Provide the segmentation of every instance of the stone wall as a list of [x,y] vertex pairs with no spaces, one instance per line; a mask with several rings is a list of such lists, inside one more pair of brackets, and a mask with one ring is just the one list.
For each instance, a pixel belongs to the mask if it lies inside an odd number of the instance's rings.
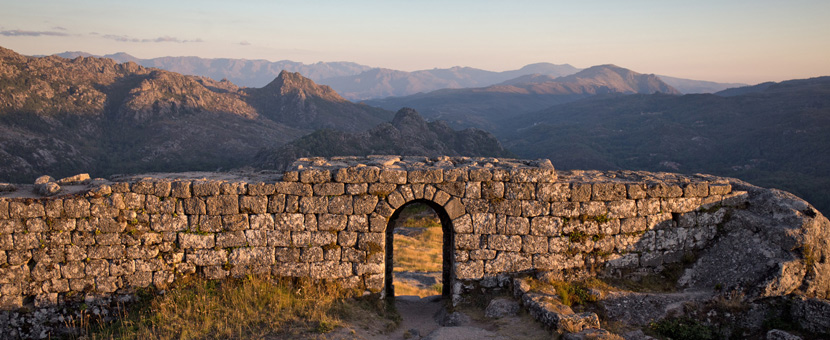
[[92,296],[121,296],[143,287],[165,288],[183,275],[196,274],[212,279],[251,274],[337,279],[347,287],[378,293],[384,289],[385,253],[390,217],[405,204],[418,200],[430,203],[445,217],[445,233],[450,233],[449,284],[457,295],[477,285],[492,286],[513,274],[530,273],[558,276],[617,275],[625,271],[654,268],[680,260],[709,244],[732,211],[746,205],[746,191],[734,191],[728,179],[702,175],[689,176],[638,172],[555,171],[548,160],[503,160],[480,158],[387,157],[302,159],[295,163],[295,170],[266,179],[189,179],[184,175],[126,178],[116,181],[92,181],[87,191],[55,197],[0,197],[0,309],[55,306]]

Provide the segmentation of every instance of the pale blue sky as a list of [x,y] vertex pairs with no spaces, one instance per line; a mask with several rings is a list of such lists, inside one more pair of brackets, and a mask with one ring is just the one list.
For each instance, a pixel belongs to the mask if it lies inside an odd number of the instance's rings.
[[218,57],[298,61],[308,63],[320,61],[351,61],[371,66],[408,70],[468,66],[497,71],[515,69],[532,62],[568,63],[581,68],[610,62],[639,72],[715,81],[753,83],[830,75],[830,0],[756,1],[486,1],[233,1],[191,0],[95,1],[0,0],[0,45],[24,54],[49,54],[67,51],[82,51],[98,54],[125,52],[143,58],[190,55],[211,58]]

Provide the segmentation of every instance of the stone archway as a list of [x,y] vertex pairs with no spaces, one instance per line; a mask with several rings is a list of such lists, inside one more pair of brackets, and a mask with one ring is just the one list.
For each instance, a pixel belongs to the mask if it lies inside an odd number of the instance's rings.
[[417,199],[408,202],[397,208],[388,221],[386,229],[385,243],[386,247],[385,254],[384,287],[384,295],[388,297],[394,297],[395,295],[393,280],[394,238],[394,229],[402,211],[408,206],[415,203],[420,203],[425,205],[432,209],[438,216],[440,221],[443,236],[442,249],[442,289],[441,293],[442,297],[447,298],[451,296],[452,291],[454,260],[454,232],[451,219],[445,209],[440,205],[430,200],[421,199]]

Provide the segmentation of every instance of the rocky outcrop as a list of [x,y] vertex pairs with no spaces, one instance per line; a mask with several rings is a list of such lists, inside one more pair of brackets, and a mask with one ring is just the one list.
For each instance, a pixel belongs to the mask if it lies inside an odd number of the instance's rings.
[[358,155],[363,156],[381,154],[436,156],[441,155],[458,156],[462,155],[474,157],[511,157],[511,153],[502,147],[498,140],[488,132],[476,129],[454,130],[442,121],[427,122],[414,109],[404,108],[397,112],[391,122],[382,123],[367,131],[358,133],[352,133],[327,129],[314,132],[279,148],[262,150],[256,154],[253,166],[263,169],[283,170],[290,166],[294,160],[304,157],[324,157]]

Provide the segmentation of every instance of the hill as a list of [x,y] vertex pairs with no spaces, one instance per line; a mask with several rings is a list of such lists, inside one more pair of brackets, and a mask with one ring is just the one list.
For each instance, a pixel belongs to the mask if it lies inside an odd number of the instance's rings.
[[[146,67],[154,67],[182,74],[208,77],[217,80],[226,79],[243,87],[262,87],[266,85],[283,70],[300,73],[318,83],[329,85],[346,99],[353,100],[377,99],[392,96],[403,96],[449,88],[462,88],[485,87],[518,77],[533,74],[549,75],[555,78],[573,74],[581,70],[568,64],[536,63],[527,65],[519,69],[497,72],[467,67],[457,67],[416,71],[410,72],[372,67],[351,62],[320,62],[308,64],[286,60],[276,61],[221,58],[203,58],[190,56],[141,59],[122,52],[97,57],[110,58],[120,63],[131,61]],[[737,83],[720,83],[663,76],[658,76],[661,80],[683,93],[712,93],[730,88],[745,86]],[[89,53],[77,51],[55,54],[64,58],[73,59],[79,56],[94,57]]]
[[740,178],[760,185],[784,189],[803,197],[825,212],[830,211],[830,144],[830,76],[767,85],[757,91],[728,97],[706,94],[677,96],[661,94],[605,95],[553,107],[499,122],[504,128],[499,135],[507,148],[526,158],[548,157],[560,169],[627,169],[692,173],[700,172]]
[[465,89],[446,89],[423,94],[366,101],[367,104],[389,109],[404,107],[412,107],[428,118],[446,120],[451,125],[458,128],[474,127],[496,132],[500,129],[498,121],[580,99],[599,94],[616,93],[650,93],[658,92],[674,94],[680,93],[653,75],[645,75],[612,65],[600,65],[583,70],[575,74],[563,77],[554,77],[547,75],[525,75],[488,87]]
[[355,131],[366,129],[389,119],[393,113],[349,102],[341,98],[329,88],[317,85],[297,74],[283,73],[264,89],[243,89],[228,81],[218,82],[208,78],[190,76],[141,66],[131,62],[120,64],[111,59],[80,56],[71,60],[55,56],[36,58],[23,56],[7,49],[0,48],[0,162],[0,181],[30,182],[39,175],[48,174],[58,177],[87,171],[98,177],[120,172],[200,170],[235,167],[247,164],[259,149],[283,144],[309,132],[311,127],[333,127]]
[[504,149],[495,137],[484,131],[472,128],[459,131],[452,130],[445,122],[427,122],[414,110],[405,108],[398,111],[391,122],[383,123],[365,132],[352,133],[328,129],[316,131],[281,147],[263,150],[257,154],[254,166],[265,169],[283,170],[299,157],[363,156],[377,154],[411,155],[422,156],[470,156],[513,157],[513,154]]
[[[268,84],[283,71],[300,73],[316,81],[329,78],[354,75],[370,69],[371,67],[350,62],[319,62],[312,64],[306,64],[287,60],[275,61],[222,58],[178,57],[163,57],[147,59],[141,59],[122,52],[100,56],[102,58],[110,58],[120,63],[131,62],[147,67],[158,68],[182,74],[207,77],[217,80],[226,79],[240,86],[247,87],[262,87]],[[83,52],[63,52],[55,55],[66,58],[73,59],[79,56],[89,57],[94,55]]]
[[543,74],[556,77],[574,73],[580,70],[570,65],[558,65],[546,63],[528,65],[518,70],[499,72],[489,71],[467,67],[455,67],[447,69],[437,69],[408,72],[379,68],[366,71],[356,75],[330,78],[320,81],[331,86],[348,98],[355,100],[361,100],[394,96],[403,96],[443,89],[451,89],[489,86],[518,76],[529,74]]

